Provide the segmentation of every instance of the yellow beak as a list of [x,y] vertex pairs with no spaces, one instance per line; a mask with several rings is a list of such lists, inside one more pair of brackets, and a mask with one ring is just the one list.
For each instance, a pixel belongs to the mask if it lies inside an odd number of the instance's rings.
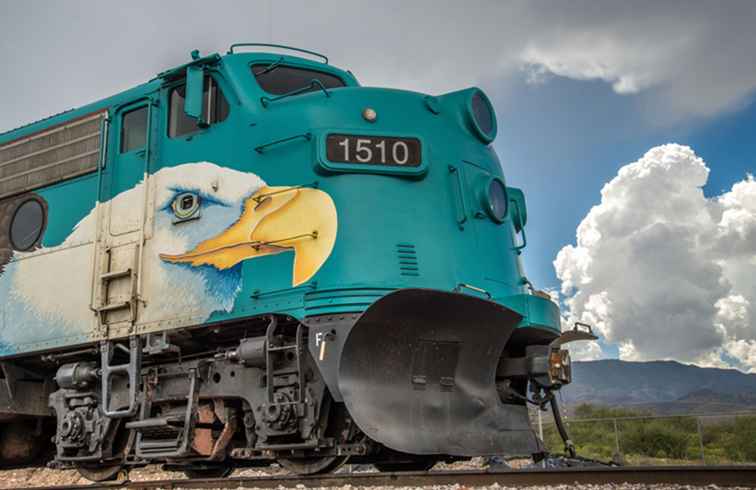
[[230,268],[244,260],[294,250],[294,260],[292,286],[297,286],[309,280],[329,257],[335,242],[337,230],[337,215],[335,206],[329,194],[317,189],[289,187],[264,187],[246,200],[240,219],[222,233],[202,242],[189,252],[178,255],[160,254],[161,259],[173,263],[188,263],[194,266],[211,265],[221,270]]

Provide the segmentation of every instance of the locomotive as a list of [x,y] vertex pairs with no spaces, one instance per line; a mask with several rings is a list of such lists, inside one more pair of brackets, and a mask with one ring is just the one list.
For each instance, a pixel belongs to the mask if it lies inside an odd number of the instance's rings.
[[496,116],[489,98],[477,87],[436,96],[407,91],[360,86],[352,73],[335,67],[320,53],[279,45],[240,42],[223,55],[191,53],[191,60],[121,94],[0,134],[0,414],[0,466],[36,462],[49,441],[53,467],[74,468],[90,480],[107,480],[139,464],[160,463],[194,476],[223,476],[236,467],[278,464],[300,475],[332,471],[349,460],[387,471],[430,468],[434,463],[487,455],[539,455],[545,450],[529,424],[527,403],[551,404],[558,415],[554,392],[570,381],[570,359],[563,343],[592,336],[577,328],[561,333],[559,307],[526,279],[520,259],[526,242],[527,211],[523,191],[507,185],[492,144],[497,132]]

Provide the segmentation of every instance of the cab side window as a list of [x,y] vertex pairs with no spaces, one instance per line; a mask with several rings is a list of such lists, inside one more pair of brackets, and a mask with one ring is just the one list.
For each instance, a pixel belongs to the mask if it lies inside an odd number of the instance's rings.
[[146,144],[147,128],[147,121],[148,113],[147,106],[144,106],[130,111],[123,114],[121,124],[120,153],[127,153],[139,149],[144,148]]
[[[199,129],[197,120],[187,116],[184,111],[186,85],[182,84],[170,90],[169,101],[170,105],[169,114],[168,134],[170,139],[195,132]],[[226,119],[229,113],[229,105],[221,90],[211,76],[205,76],[204,83],[202,120],[210,124],[219,123]]]

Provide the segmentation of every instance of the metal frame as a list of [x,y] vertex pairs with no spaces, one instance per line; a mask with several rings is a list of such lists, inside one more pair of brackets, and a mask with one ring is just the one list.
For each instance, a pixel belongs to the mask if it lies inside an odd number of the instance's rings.
[[[111,365],[112,358],[111,341],[104,341],[100,342],[101,360],[101,396],[102,410],[105,416],[111,418],[122,418],[134,416],[137,411],[137,395],[140,377],[142,356],[142,347],[140,338],[136,335],[129,338],[129,345],[128,349],[119,344],[113,344],[130,355],[128,364]],[[125,372],[129,380],[128,396],[129,403],[127,409],[117,410],[111,410],[110,405],[112,381],[112,375]]]
[[228,48],[227,54],[236,54],[234,50],[240,47],[265,47],[288,50],[311,55],[322,59],[325,64],[329,64],[329,60],[328,57],[320,53],[313,51],[286,45],[263,43],[234,43]]

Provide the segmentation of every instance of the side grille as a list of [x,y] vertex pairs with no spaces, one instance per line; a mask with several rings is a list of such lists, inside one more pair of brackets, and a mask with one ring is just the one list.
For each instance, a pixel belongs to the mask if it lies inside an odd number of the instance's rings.
[[420,275],[417,253],[414,244],[401,243],[396,245],[396,251],[400,275],[405,276],[416,277]]
[[23,138],[0,145],[0,198],[52,184],[59,181],[95,171],[99,160],[102,136],[103,120],[108,113],[102,111],[77,120],[70,121]]

